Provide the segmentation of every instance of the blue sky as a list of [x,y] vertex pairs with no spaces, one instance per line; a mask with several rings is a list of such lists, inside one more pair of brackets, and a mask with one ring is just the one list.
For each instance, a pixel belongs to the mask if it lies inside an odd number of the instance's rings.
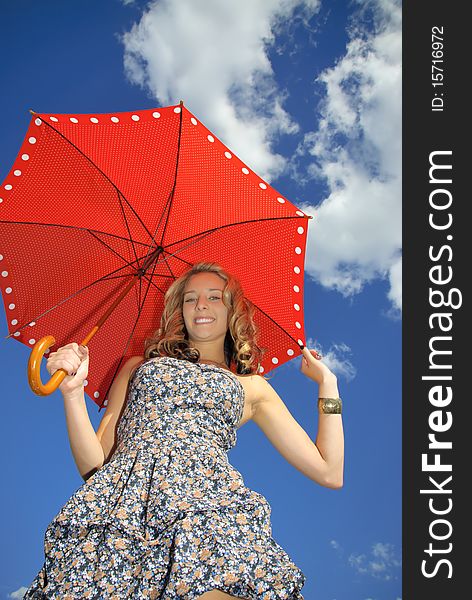
[[[29,109],[49,113],[90,113],[137,110],[177,103],[180,99],[245,162],[300,208],[315,217],[310,223],[306,261],[305,326],[308,346],[320,348],[337,376],[344,403],[345,457],[344,488],[335,491],[318,486],[285,462],[252,421],[238,431],[238,444],[230,453],[230,461],[242,472],[246,485],[265,495],[272,507],[273,536],[308,576],[303,592],[307,600],[398,600],[401,596],[401,146],[401,14],[398,2],[391,0],[364,2],[303,0],[265,0],[261,3],[177,0],[151,3],[113,0],[53,2],[20,1],[2,4],[1,68],[1,107],[0,180],[8,174],[29,124]],[[7,318],[2,304],[0,323],[0,371],[2,378],[1,454],[4,491],[1,497],[2,547],[0,598],[20,598],[42,565],[44,529],[82,482],[70,452],[60,392],[42,399],[30,391],[25,373],[30,350],[7,336]],[[271,382],[301,426],[315,439],[317,423],[316,386],[300,373],[299,357],[277,369]],[[88,398],[89,415],[96,429],[101,419],[95,404]],[[51,246],[51,260],[65,264]]]

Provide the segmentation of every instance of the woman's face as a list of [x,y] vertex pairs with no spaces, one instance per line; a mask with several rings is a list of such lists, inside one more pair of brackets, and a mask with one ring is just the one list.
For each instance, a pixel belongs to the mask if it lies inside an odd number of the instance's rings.
[[222,300],[225,281],[214,273],[204,272],[192,276],[187,282],[184,290],[183,303],[183,316],[190,340],[201,341],[210,341],[225,337],[228,324],[228,310]]

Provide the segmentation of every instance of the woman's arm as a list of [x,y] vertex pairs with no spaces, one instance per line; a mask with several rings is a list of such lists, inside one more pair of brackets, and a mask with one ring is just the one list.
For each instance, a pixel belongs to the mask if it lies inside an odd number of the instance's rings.
[[68,395],[63,395],[65,414],[70,446],[76,465],[80,474],[85,481],[97,470],[103,465],[104,459],[104,452],[89,418],[85,400],[83,388]]
[[86,406],[83,383],[87,376],[89,359],[87,347],[82,348],[76,343],[71,343],[50,354],[47,363],[47,369],[51,375],[59,368],[63,368],[69,372],[59,388],[63,396],[66,421],[70,447],[77,467],[80,474],[85,481],[93,475],[109,458],[113,453],[116,446],[116,432],[118,423],[124,407],[130,374],[133,368],[141,361],[143,357],[132,357],[126,361],[114,380],[109,390],[107,408],[96,433],[91,423]]
[[108,394],[108,404],[96,433],[91,423],[86,406],[83,388],[75,391],[68,395],[63,392],[67,426],[71,450],[80,474],[85,481],[89,478],[109,460],[116,448],[116,434],[120,418],[124,410],[130,375],[133,369],[143,360],[143,356],[134,356],[126,361],[114,379]]
[[46,362],[47,371],[52,375],[59,369],[64,369],[67,373],[59,387],[63,397],[67,428],[71,450],[78,469],[83,478],[87,479],[98,466],[103,463],[103,450],[90,421],[86,407],[83,386],[88,374],[89,360],[89,349],[85,346],[80,346],[75,341],[59,348],[56,352],[51,352]]
[[[255,377],[255,393],[256,399],[253,419],[284,458],[307,477],[323,486],[335,489],[341,488],[343,484],[344,443],[342,419],[341,414],[318,414],[318,431],[315,443],[294,418],[282,400],[270,384],[261,377]],[[311,355],[307,356],[309,349],[303,349],[307,362],[302,364],[302,372],[318,382],[318,397],[338,397],[337,379],[325,365]],[[313,398],[309,400],[313,405],[314,411],[317,410],[317,397],[315,393]]]
[[[332,483],[331,487],[342,487],[343,483],[344,455],[344,438],[342,418],[342,414],[324,414],[318,411],[318,431],[315,443],[320,453],[326,464],[329,473],[328,478]],[[319,383],[318,397],[327,398],[335,398],[339,397],[336,377],[332,374]]]

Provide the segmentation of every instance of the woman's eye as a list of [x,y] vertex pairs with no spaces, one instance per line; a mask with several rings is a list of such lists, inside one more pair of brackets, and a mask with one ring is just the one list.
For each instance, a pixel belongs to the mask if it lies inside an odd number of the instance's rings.
[[[192,302],[196,299],[194,298],[188,298],[190,299],[186,299],[185,302]],[[217,296],[211,296],[210,299],[213,299],[220,300],[221,298]]]

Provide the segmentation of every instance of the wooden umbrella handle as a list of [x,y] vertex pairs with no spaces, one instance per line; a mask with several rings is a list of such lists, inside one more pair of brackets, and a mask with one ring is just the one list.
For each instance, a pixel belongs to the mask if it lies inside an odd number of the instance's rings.
[[[55,344],[55,338],[50,335],[42,338],[34,345],[28,363],[28,378],[29,384],[33,392],[38,395],[45,396],[50,394],[56,390],[68,374],[64,369],[59,369],[54,373],[49,381],[44,385],[41,380],[40,371],[41,361],[47,349]],[[141,269],[136,273],[132,279],[101,317],[83,340],[80,345],[87,346],[92,337],[97,333],[100,328],[116,307],[133,287],[135,283],[152,263],[159,257],[163,250],[162,246],[157,246],[147,257]]]
[[42,396],[48,395],[55,391],[68,373],[63,369],[58,369],[47,383],[43,384],[41,380],[40,369],[42,359],[47,349],[53,345],[56,341],[53,336],[45,336],[38,341],[34,346],[30,355],[28,363],[28,379],[30,387],[35,394]]
[[[43,384],[41,380],[40,371],[41,361],[47,349],[53,345],[56,341],[53,336],[49,335],[40,339],[34,346],[30,355],[27,368],[29,385],[34,393],[41,396],[45,396],[50,394],[56,390],[68,374],[64,369],[58,369],[47,383]],[[94,336],[115,308],[132,288],[138,276],[136,275],[109,307],[83,340],[80,345],[87,346],[92,337]]]
[[[40,369],[42,359],[47,349],[54,345],[56,340],[53,336],[49,335],[42,338],[35,344],[30,355],[27,368],[29,385],[34,393],[41,396],[46,396],[54,392],[59,386],[68,374],[66,370],[62,369],[58,369],[51,377],[49,381],[45,384],[42,383]],[[85,346],[96,331],[92,330],[82,343],[81,345]]]

